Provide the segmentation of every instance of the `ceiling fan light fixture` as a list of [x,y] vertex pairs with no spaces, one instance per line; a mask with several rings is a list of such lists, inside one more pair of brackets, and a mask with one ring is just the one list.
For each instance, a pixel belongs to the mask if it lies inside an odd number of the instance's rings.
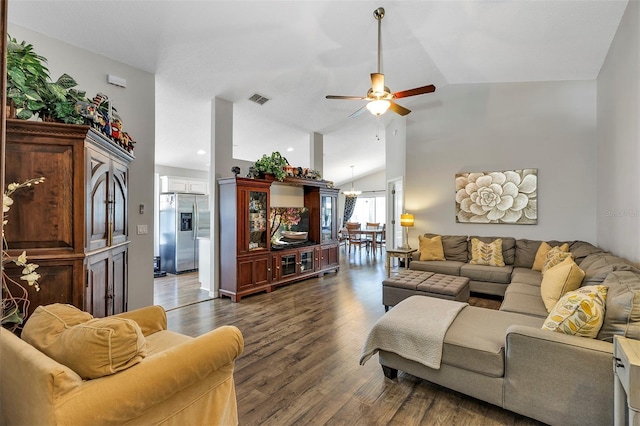
[[369,102],[366,106],[366,107],[373,115],[378,116],[382,115],[383,114],[389,109],[390,103],[388,100],[384,100],[380,99],[382,100],[376,100]]

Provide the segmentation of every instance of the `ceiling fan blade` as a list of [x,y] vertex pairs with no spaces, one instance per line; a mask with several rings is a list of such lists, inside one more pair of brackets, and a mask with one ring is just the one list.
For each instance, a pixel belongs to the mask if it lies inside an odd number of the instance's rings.
[[359,100],[368,99],[366,98],[355,96],[350,96],[332,95],[328,95],[327,94],[326,99],[338,99],[355,100]]
[[353,118],[354,118],[358,116],[367,109],[365,104],[364,106],[357,110],[348,117]]
[[391,101],[390,100],[390,104],[389,109],[394,112],[402,116],[404,116],[410,113],[412,111],[395,103]]
[[375,93],[383,94],[385,92],[384,79],[384,74],[378,73],[371,73],[372,88],[372,92]]
[[433,85],[425,86],[407,90],[394,93],[393,97],[397,99],[397,98],[401,98],[429,93],[434,92],[437,88]]

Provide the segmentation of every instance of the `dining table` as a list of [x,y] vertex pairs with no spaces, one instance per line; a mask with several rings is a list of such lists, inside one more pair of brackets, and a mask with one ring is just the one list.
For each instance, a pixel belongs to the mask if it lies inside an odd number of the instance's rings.
[[372,237],[368,240],[372,242],[371,243],[372,251],[375,253],[377,246],[378,235],[382,235],[386,230],[382,227],[364,227],[366,228],[359,229],[351,232],[359,233],[361,236]]

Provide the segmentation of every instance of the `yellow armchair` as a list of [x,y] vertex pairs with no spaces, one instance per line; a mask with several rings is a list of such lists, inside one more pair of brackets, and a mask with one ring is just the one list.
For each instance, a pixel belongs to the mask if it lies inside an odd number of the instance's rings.
[[84,380],[70,368],[59,363],[5,329],[0,329],[0,425],[27,424],[70,425],[132,425],[143,424],[182,425],[190,424],[233,425],[238,423],[235,389],[233,375],[235,359],[242,353],[244,343],[241,332],[234,326],[223,326],[195,338],[168,331],[165,312],[160,306],[152,306],[118,315],[116,317],[132,319],[139,325],[146,340],[146,356],[138,364],[117,373],[90,380]]

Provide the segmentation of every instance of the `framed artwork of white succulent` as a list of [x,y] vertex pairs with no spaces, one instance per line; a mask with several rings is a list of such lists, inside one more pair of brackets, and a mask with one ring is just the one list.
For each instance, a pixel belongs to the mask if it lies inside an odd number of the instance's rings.
[[457,223],[537,224],[537,169],[521,169],[505,171],[457,173],[455,177],[456,191],[455,199]]

